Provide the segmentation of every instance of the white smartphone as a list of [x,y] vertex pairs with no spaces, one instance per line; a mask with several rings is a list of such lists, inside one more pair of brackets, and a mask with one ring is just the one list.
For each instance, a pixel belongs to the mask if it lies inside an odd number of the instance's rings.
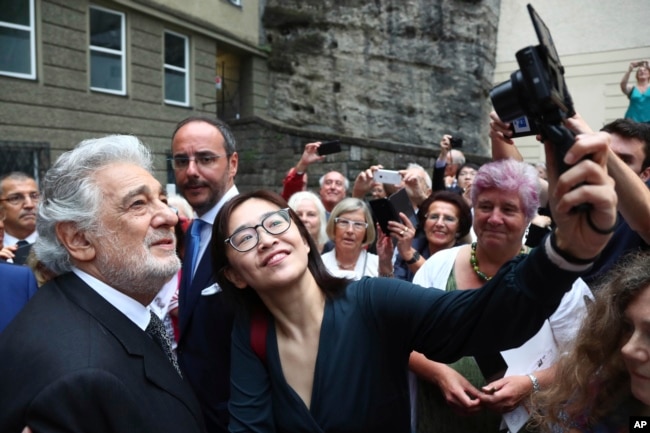
[[398,171],[390,170],[378,169],[380,170],[375,171],[373,175],[374,181],[387,184],[397,185],[402,182],[402,177]]

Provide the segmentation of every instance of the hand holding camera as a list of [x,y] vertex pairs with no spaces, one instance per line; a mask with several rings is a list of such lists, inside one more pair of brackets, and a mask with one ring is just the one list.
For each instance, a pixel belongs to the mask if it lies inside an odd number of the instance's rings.
[[502,122],[511,123],[513,130],[511,137],[540,134],[543,140],[550,140],[555,146],[554,150],[556,162],[561,174],[568,168],[563,161],[564,155],[573,143],[575,136],[564,124],[564,120],[575,114],[573,103],[564,79],[564,68],[561,64],[549,30],[530,4],[528,8],[540,45],[523,48],[515,54],[520,69],[512,73],[509,80],[496,86],[491,90],[490,95],[495,110]]
[[[521,122],[530,125],[528,133],[518,135],[528,135],[539,133],[544,141],[549,172],[549,187],[550,195],[555,203],[553,215],[558,225],[557,238],[563,238],[566,243],[558,245],[561,250],[581,255],[575,257],[586,258],[585,251],[577,251],[572,241],[577,238],[584,248],[596,253],[604,246],[602,237],[611,234],[616,220],[615,209],[616,199],[612,181],[607,174],[605,163],[607,146],[601,146],[587,150],[573,145],[577,137],[566,125],[568,119],[575,115],[573,104],[564,79],[564,71],[548,28],[529,3],[528,9],[540,44],[519,50],[516,57],[520,70],[513,72],[509,80],[492,89],[490,96],[499,119],[505,123],[514,123],[515,131],[509,137],[515,137],[517,123]],[[603,193],[601,197],[594,197],[593,192],[597,189]],[[593,238],[594,232],[601,236]],[[558,222],[557,214],[562,214]]]
[[634,69],[635,68],[641,67],[648,68],[648,61],[646,60],[642,60],[644,61],[640,61],[632,62],[630,64],[630,71]]

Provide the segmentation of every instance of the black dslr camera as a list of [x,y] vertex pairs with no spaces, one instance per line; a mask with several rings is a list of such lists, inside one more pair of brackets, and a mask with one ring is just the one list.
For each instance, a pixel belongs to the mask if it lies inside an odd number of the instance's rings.
[[496,112],[502,121],[512,123],[513,137],[537,134],[541,134],[544,140],[549,140],[555,145],[554,154],[561,174],[567,167],[561,162],[567,150],[574,142],[575,135],[563,125],[563,120],[575,114],[573,103],[564,79],[564,69],[561,64],[549,30],[530,4],[527,7],[539,41],[539,45],[526,47],[515,53],[520,70],[513,72],[509,80],[494,87],[490,92],[490,97]]

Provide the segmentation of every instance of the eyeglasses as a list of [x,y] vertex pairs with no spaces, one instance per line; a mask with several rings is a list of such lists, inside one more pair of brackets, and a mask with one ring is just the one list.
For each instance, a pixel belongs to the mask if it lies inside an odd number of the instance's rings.
[[363,222],[350,220],[340,217],[336,217],[334,220],[337,227],[344,229],[346,229],[351,226],[355,231],[359,231],[367,229],[369,223]]
[[183,170],[188,168],[190,161],[194,161],[197,166],[201,168],[209,168],[215,165],[218,160],[219,159],[228,155],[219,155],[211,153],[199,153],[194,156],[190,157],[186,156],[177,156],[167,159],[172,162],[173,168],[177,170]]
[[9,195],[8,197],[0,200],[1,201],[5,201],[14,206],[23,205],[26,201],[28,197],[33,202],[38,202],[40,198],[40,192],[32,192],[27,194],[22,194],[18,193]]
[[429,220],[436,222],[441,219],[442,219],[443,223],[453,224],[454,223],[458,222],[458,218],[449,215],[437,214],[432,214],[425,217]]
[[229,244],[236,250],[240,252],[246,252],[257,246],[259,242],[259,233],[257,229],[261,227],[269,234],[274,235],[278,235],[287,231],[291,225],[291,218],[289,212],[289,208],[284,208],[267,215],[260,223],[254,226],[240,228],[223,242]]

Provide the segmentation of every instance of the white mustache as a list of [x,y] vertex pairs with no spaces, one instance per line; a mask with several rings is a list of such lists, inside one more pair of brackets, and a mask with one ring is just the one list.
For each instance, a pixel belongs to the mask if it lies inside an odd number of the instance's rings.
[[173,231],[154,231],[153,233],[149,234],[145,237],[145,245],[150,248],[154,244],[164,240],[171,239],[176,246],[176,237]]

